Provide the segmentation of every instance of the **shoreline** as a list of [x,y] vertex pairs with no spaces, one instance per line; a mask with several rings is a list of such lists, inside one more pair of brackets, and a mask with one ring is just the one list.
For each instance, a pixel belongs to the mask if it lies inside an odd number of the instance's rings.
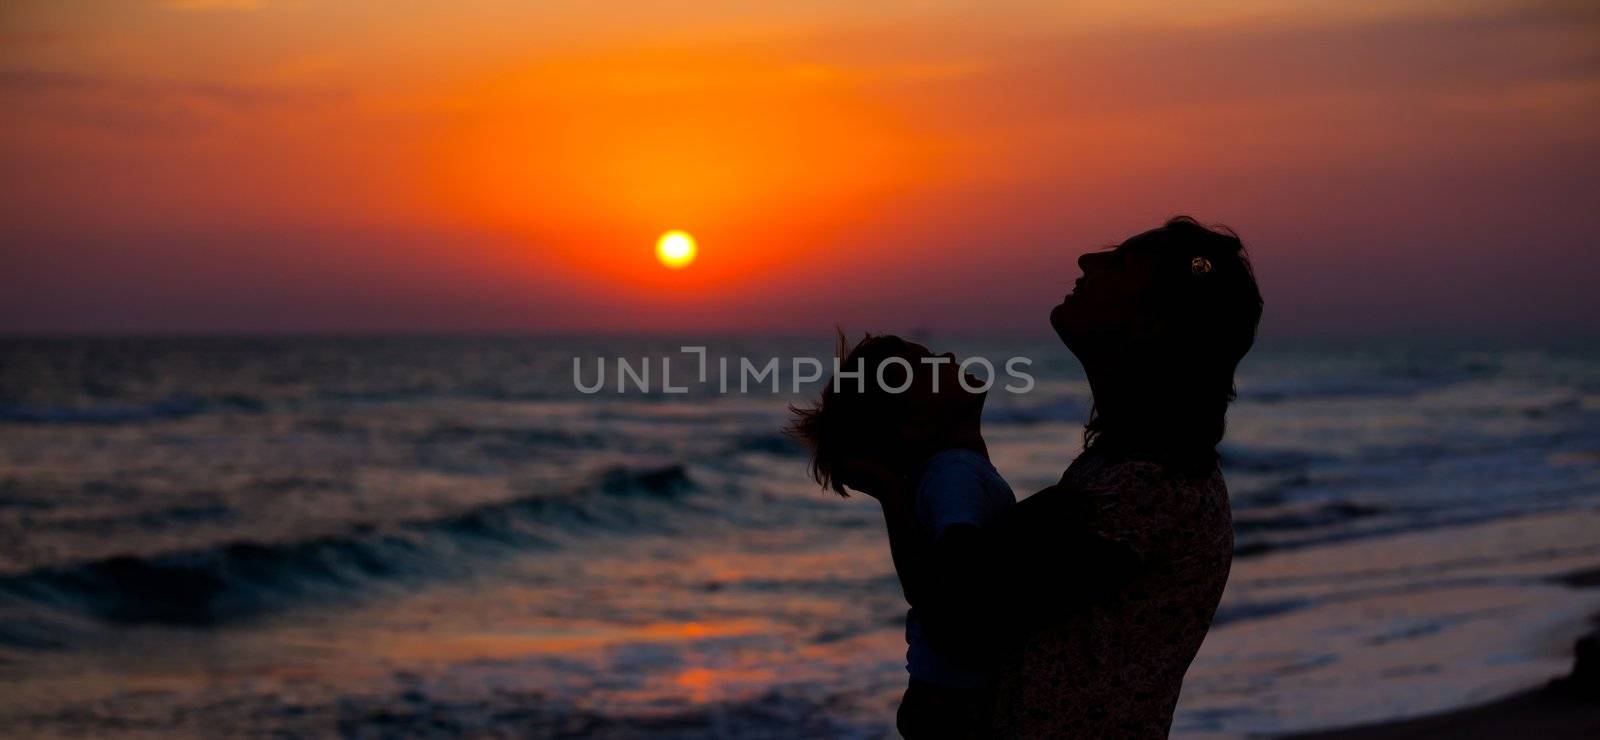
[[[1418,740],[1449,737],[1464,740],[1522,737],[1537,737],[1543,740],[1562,740],[1600,737],[1600,612],[1590,618],[1592,629],[1575,643],[1573,666],[1567,675],[1549,681],[1545,685],[1521,691],[1500,699],[1421,717],[1334,728],[1279,736],[1280,740]],[[1555,580],[1581,587],[1600,586],[1600,568],[1559,576]]]

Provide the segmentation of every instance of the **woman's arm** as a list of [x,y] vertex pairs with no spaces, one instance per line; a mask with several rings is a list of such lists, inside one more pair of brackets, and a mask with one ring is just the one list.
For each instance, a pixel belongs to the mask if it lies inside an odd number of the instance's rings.
[[1014,648],[1031,633],[1107,597],[1137,576],[1144,566],[1140,555],[1127,545],[1100,537],[1084,526],[1086,518],[1073,508],[1075,498],[1055,489],[1047,489],[1012,508],[1001,520],[982,527],[963,525],[948,528],[932,546],[929,558],[931,576],[921,586],[922,603],[928,604],[926,625],[929,637],[951,656],[964,656],[964,662],[992,661]]

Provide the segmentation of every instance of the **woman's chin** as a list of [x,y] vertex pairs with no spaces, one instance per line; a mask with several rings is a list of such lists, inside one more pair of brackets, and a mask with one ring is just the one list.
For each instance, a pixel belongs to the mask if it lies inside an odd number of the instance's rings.
[[1075,313],[1071,305],[1073,297],[1069,295],[1063,302],[1052,309],[1049,317],[1051,325],[1062,339],[1066,341],[1069,333],[1071,333],[1074,323]]

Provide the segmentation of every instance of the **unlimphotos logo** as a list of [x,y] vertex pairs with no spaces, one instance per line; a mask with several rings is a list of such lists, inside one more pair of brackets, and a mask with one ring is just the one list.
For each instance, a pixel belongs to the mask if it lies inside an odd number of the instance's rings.
[[[721,393],[784,393],[800,393],[803,387],[821,380],[827,367],[822,360],[809,356],[768,357],[759,363],[748,357],[709,356],[706,346],[681,346],[679,353],[696,357],[698,385]],[[672,356],[659,357],[653,366],[650,358],[618,357],[611,358],[612,373],[608,373],[606,357],[594,357],[592,382],[585,382],[585,358],[573,357],[573,380],[575,389],[584,394],[596,394],[611,388],[616,393],[643,393],[686,394],[691,390],[686,380],[674,385]],[[878,365],[874,379],[881,390],[898,394],[910,389],[919,366],[931,374],[933,392],[939,392],[940,365],[956,364],[956,381],[964,390],[975,393],[991,391],[1000,377],[995,364],[986,358],[975,356],[956,362],[947,356],[922,357],[916,365],[904,358],[890,357]],[[1033,363],[1028,357],[1012,356],[1000,364],[1008,381],[1000,388],[1012,394],[1027,394],[1036,386],[1033,376],[1025,370]],[[859,357],[853,368],[844,367],[841,358],[832,359],[831,384],[836,392],[852,381],[858,391],[865,389],[868,375]],[[886,371],[891,367],[903,368],[891,377]],[[653,379],[652,367],[660,371]]]

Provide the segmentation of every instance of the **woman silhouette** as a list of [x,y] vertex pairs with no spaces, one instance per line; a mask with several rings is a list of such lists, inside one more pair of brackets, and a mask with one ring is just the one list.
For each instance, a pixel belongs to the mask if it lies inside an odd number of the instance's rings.
[[997,681],[993,734],[1004,737],[1159,738],[1167,736],[1184,675],[1207,633],[1230,569],[1233,541],[1228,495],[1216,461],[1236,366],[1252,345],[1263,303],[1240,239],[1181,216],[1110,249],[1079,257],[1083,277],[1051,315],[1051,325],[1084,366],[1095,404],[1085,431],[1085,449],[1056,484],[1013,508],[1012,557],[1025,558],[1010,622],[1031,624],[1033,630]]

